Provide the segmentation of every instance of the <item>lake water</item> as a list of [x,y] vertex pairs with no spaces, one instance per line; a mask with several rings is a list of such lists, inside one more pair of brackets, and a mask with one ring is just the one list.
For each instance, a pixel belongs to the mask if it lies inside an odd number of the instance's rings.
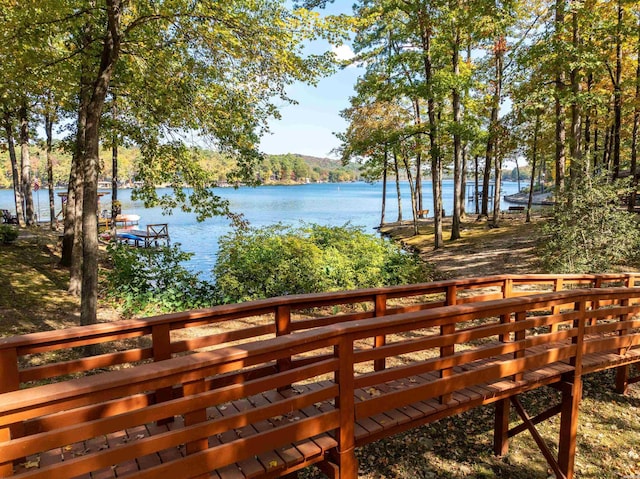
[[[374,233],[374,227],[379,226],[382,190],[382,183],[369,184],[362,182],[349,183],[331,183],[285,186],[270,186],[230,188],[216,188],[216,194],[229,199],[232,211],[243,214],[252,226],[263,226],[280,222],[294,225],[305,222],[336,226],[349,222],[353,225],[364,227],[367,232]],[[131,201],[131,189],[118,191],[118,198],[122,203],[123,213],[140,215],[140,225],[156,223],[168,223],[172,243],[180,243],[183,250],[194,253],[187,266],[190,270],[201,272],[203,278],[209,278],[211,269],[215,265],[218,238],[229,232],[228,220],[224,218],[210,218],[199,224],[195,218],[195,214],[176,211],[171,215],[164,217],[160,208],[145,209],[140,201]],[[387,201],[386,222],[397,220],[397,203],[395,195],[395,183],[390,183],[387,189]],[[48,219],[48,191],[44,189],[34,193],[34,203],[42,220]],[[453,201],[453,181],[443,181],[443,203],[446,214],[451,214]],[[15,208],[12,190],[0,190],[0,207],[14,212]],[[408,183],[404,182],[402,188],[404,219],[411,218]],[[430,181],[423,184],[424,194],[424,207],[432,212],[433,206]],[[518,192],[517,182],[504,182],[502,188],[502,196]],[[101,208],[111,208],[108,194],[101,199]],[[60,199],[56,196],[56,212],[60,210]],[[470,212],[475,211],[472,203],[468,203],[467,208]],[[507,209],[505,203],[500,208]]]

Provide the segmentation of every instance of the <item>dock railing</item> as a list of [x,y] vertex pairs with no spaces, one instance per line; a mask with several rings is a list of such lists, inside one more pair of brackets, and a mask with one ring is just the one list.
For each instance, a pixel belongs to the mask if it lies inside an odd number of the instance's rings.
[[[135,478],[195,477],[213,470],[258,459],[277,448],[277,459],[262,461],[270,477],[325,459],[336,467],[336,477],[355,479],[358,470],[353,448],[363,443],[398,431],[399,426],[358,440],[357,423],[395,408],[409,408],[416,412],[406,427],[432,420],[434,416],[420,416],[419,405],[438,398],[444,415],[459,412],[458,402],[446,399],[462,391],[479,396],[466,407],[508,399],[511,394],[558,381],[570,381],[578,395],[581,375],[640,359],[626,357],[629,349],[640,344],[640,288],[589,288],[423,309],[352,321],[342,321],[262,341],[233,345],[144,365],[3,394],[0,404],[0,477],[12,477],[16,460],[38,454],[38,466],[15,475],[45,479],[75,477],[115,466],[124,475],[127,466],[136,467]],[[330,455],[302,458],[303,442],[331,431],[336,444]],[[576,435],[570,431],[560,438],[560,477],[572,477],[571,444],[565,443]],[[149,434],[148,423],[160,423],[168,417],[179,418],[183,422],[156,435]],[[45,462],[51,450],[60,458],[74,444],[85,447],[64,461]],[[130,431],[127,439],[114,444],[99,445],[123,429]],[[394,337],[393,342],[373,348],[361,347],[377,337]],[[393,360],[416,351],[428,354],[411,362]],[[141,468],[142,459],[164,454],[164,460]],[[154,391],[171,391],[161,404],[154,399]],[[370,366],[382,361],[395,362],[380,371]],[[576,420],[577,404],[569,415],[571,428]],[[283,361],[288,361],[288,370],[272,368]],[[181,448],[184,454],[167,455]],[[267,378],[262,372],[273,369]]]
[[[634,287],[640,276],[633,274],[603,274],[599,275],[507,275],[442,281],[420,284],[315,294],[293,295],[132,320],[125,320],[29,334],[14,337],[0,338],[0,393],[39,383],[110,368],[164,360],[187,353],[278,336],[329,325],[448,306],[578,288],[617,286]],[[106,352],[88,357],[81,357],[82,348],[91,345],[102,347]],[[372,343],[376,348],[385,345],[385,335],[378,335]],[[278,364],[280,369],[287,367],[291,359],[281,358]],[[381,358],[376,364],[376,369],[384,369],[384,362]]]

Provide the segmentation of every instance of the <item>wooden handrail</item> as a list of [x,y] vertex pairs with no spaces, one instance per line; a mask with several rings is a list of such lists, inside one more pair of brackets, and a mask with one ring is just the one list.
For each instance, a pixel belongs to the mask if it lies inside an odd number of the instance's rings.
[[[455,305],[339,323],[256,342],[241,344],[52,384],[1,394],[0,402],[0,477],[11,476],[12,463],[19,458],[172,416],[183,416],[185,425],[155,436],[145,438],[30,471],[28,477],[72,477],[186,443],[187,456],[158,466],[140,475],[144,477],[200,463],[188,473],[201,473],[257,455],[262,452],[326,432],[335,430],[337,459],[347,477],[356,477],[354,422],[382,412],[432,398],[446,398],[462,389],[498,381],[522,381],[522,374],[553,366],[576,378],[601,366],[585,364],[585,355],[608,351],[624,353],[639,342],[640,288],[589,288]],[[293,385],[305,385],[310,381],[320,385],[315,389],[296,392],[246,413],[210,417],[206,408]],[[282,421],[269,431],[210,447],[206,438],[250,424],[309,408],[325,401],[334,407],[318,414]],[[436,372],[432,381],[394,390],[375,390],[382,384]],[[269,376],[251,375],[260,368],[305,355],[313,360],[290,362],[288,367]],[[397,354],[431,351],[435,354],[409,363],[390,364]],[[395,338],[386,344],[363,348],[363,341],[382,336]],[[163,404],[155,403],[152,392],[169,388],[173,391]],[[16,424],[24,425],[22,438],[8,432]],[[464,344],[464,349],[439,354],[442,349]],[[375,361],[387,360],[387,369],[375,369]],[[226,375],[229,380],[218,384],[214,378]],[[515,321],[503,321],[504,317],[513,315]],[[552,326],[559,324],[569,324],[560,330]],[[334,381],[323,380],[333,374]],[[602,308],[590,310],[595,303]]]
[[[136,364],[148,360],[161,361],[182,353],[239,341],[252,341],[264,335],[281,335],[336,323],[366,319],[377,316],[416,311],[454,304],[462,304],[537,293],[542,288],[560,290],[568,285],[605,286],[613,284],[633,286],[639,276],[631,274],[582,275],[502,275],[480,278],[441,281],[421,284],[328,293],[295,295],[266,299],[239,304],[218,306],[206,309],[162,315],[149,318],[103,323],[0,339],[0,364],[3,374],[0,384],[0,392],[15,390],[23,384],[124,364]],[[134,341],[134,345],[123,351],[113,352],[91,357],[62,361],[50,360],[44,364],[20,366],[25,356],[129,339]],[[256,317],[266,315],[274,319],[269,323],[245,327],[222,333],[207,334],[197,338],[171,340],[171,332],[194,327],[222,325],[234,320]],[[350,312],[340,315],[327,314],[298,318],[304,311],[322,307],[351,306],[368,302],[372,306],[363,312]],[[374,340],[379,346],[384,344],[385,338],[381,336]],[[279,366],[284,369],[289,361],[284,357]],[[402,304],[391,305],[388,301],[402,299]],[[383,368],[385,363],[379,362],[378,368]],[[414,304],[407,304],[414,297]]]

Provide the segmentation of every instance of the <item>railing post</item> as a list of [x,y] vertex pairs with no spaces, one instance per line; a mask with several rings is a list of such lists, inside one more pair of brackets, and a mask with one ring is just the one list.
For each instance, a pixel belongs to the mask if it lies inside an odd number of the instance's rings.
[[573,327],[577,329],[577,333],[572,339],[572,343],[576,345],[576,355],[570,359],[570,364],[574,366],[573,381],[562,383],[562,396],[558,452],[558,466],[567,479],[572,479],[574,474],[576,442],[577,435],[579,406],[582,395],[582,359],[584,347],[584,338],[587,319],[586,314],[586,300],[574,303],[574,309],[580,313],[578,319],[574,320]]
[[448,306],[457,304],[457,286],[455,285],[451,285],[447,287],[446,296],[446,305]]
[[339,410],[340,416],[340,426],[337,432],[338,446],[335,459],[338,466],[338,479],[356,479],[358,471],[357,460],[355,454],[355,401],[354,357],[353,342],[350,337],[343,335],[338,343],[334,348],[334,354],[339,360],[339,369],[335,373],[335,382],[339,385],[338,395],[335,399],[335,403]]
[[[152,349],[154,362],[170,359],[171,357],[171,351],[170,324],[166,323],[154,324],[152,327]],[[155,399],[156,403],[166,402],[172,399],[172,387],[163,387],[155,391]],[[173,421],[173,417],[165,418],[157,421],[157,424],[165,424]]]
[[[594,283],[594,287],[597,288],[602,288],[603,280],[601,276],[597,276],[595,279]],[[591,308],[592,310],[596,310],[600,308],[600,304],[599,300],[596,300],[591,302]],[[591,323],[591,325],[595,325],[595,317]]]
[[[185,426],[189,426],[207,421],[207,412],[205,408],[184,414],[184,422]],[[205,383],[203,378],[198,380],[183,384],[183,395],[185,398],[189,396],[205,392]],[[208,437],[203,437],[186,443],[186,454],[189,455],[208,449]],[[196,477],[200,479],[208,478],[210,474],[204,474]]]
[[510,398],[498,400],[495,404],[494,431],[494,454],[499,457],[504,456],[508,451],[509,445],[508,434],[509,430],[510,402]]
[[[440,358],[444,358],[455,354],[455,344],[445,346],[440,346]],[[456,328],[455,323],[451,323],[440,326],[440,336],[442,336],[455,333]],[[453,373],[452,368],[444,368],[440,370],[440,378],[445,378],[450,377]],[[445,404],[449,402],[452,397],[452,393],[446,393],[448,394],[441,395],[439,399],[441,404]]]
[[[624,365],[616,368],[616,391],[620,394],[626,394],[629,383],[629,365]],[[629,298],[620,301],[620,307],[628,307],[630,303]],[[628,320],[629,315],[628,313],[624,313],[619,316],[619,321],[623,322]],[[619,336],[625,336],[629,334],[628,328],[619,329]],[[618,349],[618,354],[622,356],[628,351],[628,347],[622,347]]]
[[[281,305],[277,307],[275,314],[276,330],[276,336],[281,336],[291,334],[291,309],[289,305]],[[292,361],[291,356],[284,357],[277,360],[277,368],[279,372],[282,372],[291,369]]]
[[567,479],[572,479],[574,475],[575,463],[576,440],[577,436],[579,406],[582,395],[582,380],[581,376],[575,376],[572,383],[566,383],[562,384],[562,391],[560,425],[558,448],[558,466]]
[[[563,279],[561,278],[556,278],[554,281],[554,291],[557,292],[562,290],[563,288]],[[553,316],[560,314],[560,305],[556,305],[552,307],[552,312],[551,310]],[[550,332],[554,332],[558,331],[559,323],[555,322],[551,325]]]
[[[375,317],[380,317],[386,315],[387,302],[387,294],[375,294],[375,309],[374,313]],[[374,338],[374,348],[378,348],[384,346],[386,343],[386,335],[381,335]],[[379,371],[384,370],[386,366],[385,358],[383,358],[374,360],[374,370]]]
[[503,297],[504,299],[512,297],[513,287],[513,280],[510,278],[508,278],[504,280],[503,289]]
[[[0,394],[20,389],[20,380],[18,362],[18,354],[16,348],[0,349],[0,371],[2,371],[0,382]],[[11,437],[15,438],[24,436],[24,427],[22,423],[11,425],[10,430],[5,433]],[[3,440],[1,436],[4,432],[0,431],[0,443]]]
[[[523,341],[526,339],[526,330],[517,330],[514,335],[514,342]],[[516,324],[525,320],[526,318],[526,311],[517,311],[515,314],[515,320]],[[526,350],[522,349],[518,349],[518,350],[514,352],[514,359],[524,358],[526,354]],[[517,382],[523,380],[523,372],[520,372],[513,375],[513,381]]]
[[577,329],[577,334],[572,339],[572,343],[576,345],[576,355],[570,359],[570,363],[574,368],[574,374],[577,378],[582,375],[582,359],[584,351],[584,339],[586,327],[586,301],[584,300],[574,303],[574,310],[579,312],[579,317],[573,323],[573,327]]

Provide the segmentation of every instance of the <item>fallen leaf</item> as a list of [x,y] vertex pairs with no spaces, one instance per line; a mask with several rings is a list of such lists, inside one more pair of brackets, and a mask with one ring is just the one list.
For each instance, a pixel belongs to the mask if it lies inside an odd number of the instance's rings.
[[278,462],[275,460],[273,460],[269,462],[268,467],[269,469],[274,468],[278,466]]
[[30,468],[35,468],[39,467],[39,464],[40,460],[38,457],[37,459],[30,461],[28,461],[23,464],[25,468],[29,469]]

